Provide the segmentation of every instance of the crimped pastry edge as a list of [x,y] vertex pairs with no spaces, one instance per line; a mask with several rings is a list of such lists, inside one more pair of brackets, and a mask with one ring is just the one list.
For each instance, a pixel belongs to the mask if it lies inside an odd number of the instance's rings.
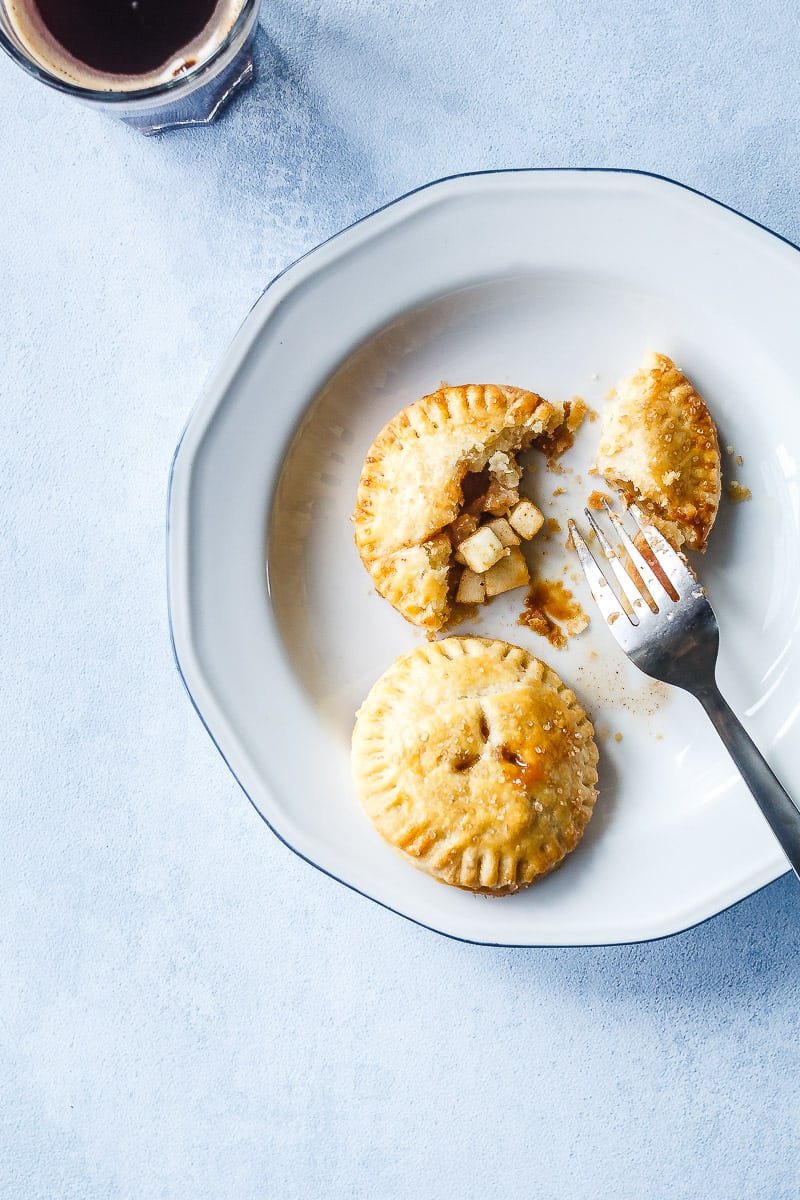
[[[353,769],[362,806],[378,833],[404,860],[439,882],[478,894],[497,896],[513,894],[526,888],[559,866],[580,841],[591,818],[597,796],[597,749],[592,725],[574,693],[549,666],[523,648],[499,640],[469,637],[450,637],[441,641],[424,644],[399,656],[376,682],[359,710],[353,737]],[[430,852],[408,852],[380,827],[380,821],[370,809],[369,797],[364,795],[359,736],[365,713],[384,688],[395,685],[395,674],[410,660],[425,659],[431,666],[436,656],[444,655],[452,659],[457,654],[487,654],[501,653],[503,661],[512,656],[527,670],[533,670],[533,680],[518,679],[515,686],[522,687],[531,682],[542,684],[556,693],[566,709],[578,714],[582,742],[587,746],[585,760],[581,765],[570,815],[574,819],[572,829],[567,831],[550,828],[547,860],[534,863],[528,853],[515,859],[511,851],[483,850],[466,863],[467,851],[445,853],[444,860],[434,838]],[[495,876],[494,861],[487,868],[487,855],[496,860],[496,879],[488,885],[482,875]],[[391,782],[383,790],[391,793]],[[508,869],[512,861],[514,865],[513,873]],[[500,691],[508,691],[508,683]],[[502,860],[505,853],[505,871]]]

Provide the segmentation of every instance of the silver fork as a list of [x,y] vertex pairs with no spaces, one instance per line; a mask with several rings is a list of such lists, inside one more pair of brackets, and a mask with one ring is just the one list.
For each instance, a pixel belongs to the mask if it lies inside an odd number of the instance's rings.
[[719,642],[718,623],[705,591],[686,563],[634,503],[627,506],[640,531],[632,539],[620,518],[604,499],[603,503],[619,541],[614,548],[590,509],[584,510],[618,586],[619,596],[597,564],[573,519],[569,521],[570,532],[591,592],[614,637],[633,663],[647,675],[688,691],[702,704],[797,875],[800,879],[800,810],[788,795],[718,689],[715,676]]

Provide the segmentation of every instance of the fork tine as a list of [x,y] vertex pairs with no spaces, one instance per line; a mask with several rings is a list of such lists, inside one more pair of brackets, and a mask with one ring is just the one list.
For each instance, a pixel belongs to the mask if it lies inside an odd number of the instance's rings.
[[605,498],[603,498],[603,505],[629,556],[634,567],[639,574],[653,601],[654,608],[657,613],[659,606],[658,596],[665,595],[671,602],[673,598],[658,578],[624,526],[618,514],[613,511]]
[[679,594],[661,564],[654,550],[648,541],[642,529],[637,527],[637,531],[633,537],[634,544],[650,566],[659,582],[672,600],[676,602],[680,599]]
[[605,621],[612,627],[621,617],[625,617],[630,626],[632,620],[625,611],[605,576],[596,563],[574,520],[570,518],[568,522],[569,533],[578,556],[591,592]]
[[629,503],[629,510],[635,521],[643,538],[658,561],[661,568],[678,594],[683,594],[700,586],[696,577],[682,556],[678,554],[654,525],[648,519],[636,503]]
[[607,539],[604,532],[588,506],[584,512],[597,539],[599,545],[620,587],[622,605],[633,624],[638,624],[638,616],[635,611],[641,608],[641,594],[632,578],[622,565],[616,552]]

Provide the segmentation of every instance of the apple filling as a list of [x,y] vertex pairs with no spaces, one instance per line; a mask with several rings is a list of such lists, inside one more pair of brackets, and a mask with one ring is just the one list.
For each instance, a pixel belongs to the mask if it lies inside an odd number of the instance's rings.
[[522,541],[532,539],[545,523],[542,513],[529,499],[520,497],[519,484],[522,473],[512,452],[498,450],[493,453],[483,469],[466,473],[462,480],[463,503],[458,515],[446,530],[452,546],[451,585],[453,598],[458,605],[478,605],[496,595],[529,584],[530,578],[527,562],[520,548]]

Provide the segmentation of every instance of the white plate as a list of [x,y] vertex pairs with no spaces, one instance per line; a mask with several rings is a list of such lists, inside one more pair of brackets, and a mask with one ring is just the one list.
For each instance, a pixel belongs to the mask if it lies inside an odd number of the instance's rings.
[[[665,936],[713,914],[785,872],[787,863],[695,700],[650,683],[630,666],[600,622],[560,653],[516,623],[521,592],[491,604],[473,629],[522,644],[549,661],[576,690],[595,720],[601,740],[601,794],[586,839],[558,872],[516,897],[491,901],[439,885],[407,865],[374,834],[354,795],[347,756],[355,709],[394,656],[422,640],[373,590],[354,548],[350,519],[362,459],[377,430],[399,409],[445,381],[513,383],[561,399],[578,393],[594,404],[653,347],[677,359],[705,395],[726,445],[745,460],[725,455],[725,474],[752,488],[751,503],[723,504],[701,572],[722,626],[720,685],[791,792],[800,792],[800,763],[790,747],[800,712],[798,418],[797,342],[800,257],[795,247],[717,203],[662,178],[627,172],[526,171],[472,175],[441,181],[401,199],[320,246],[273,282],[248,317],[186,429],[174,461],[169,502],[170,611],[176,659],[196,709],[247,795],[279,838],[317,867],[408,918],[460,939],[515,945],[612,943]],[[531,473],[534,492],[562,525],[569,507],[580,511],[592,484],[585,475],[599,427],[586,423],[571,459],[573,474]],[[559,535],[536,547],[548,575],[567,569],[567,585],[582,592]]]

